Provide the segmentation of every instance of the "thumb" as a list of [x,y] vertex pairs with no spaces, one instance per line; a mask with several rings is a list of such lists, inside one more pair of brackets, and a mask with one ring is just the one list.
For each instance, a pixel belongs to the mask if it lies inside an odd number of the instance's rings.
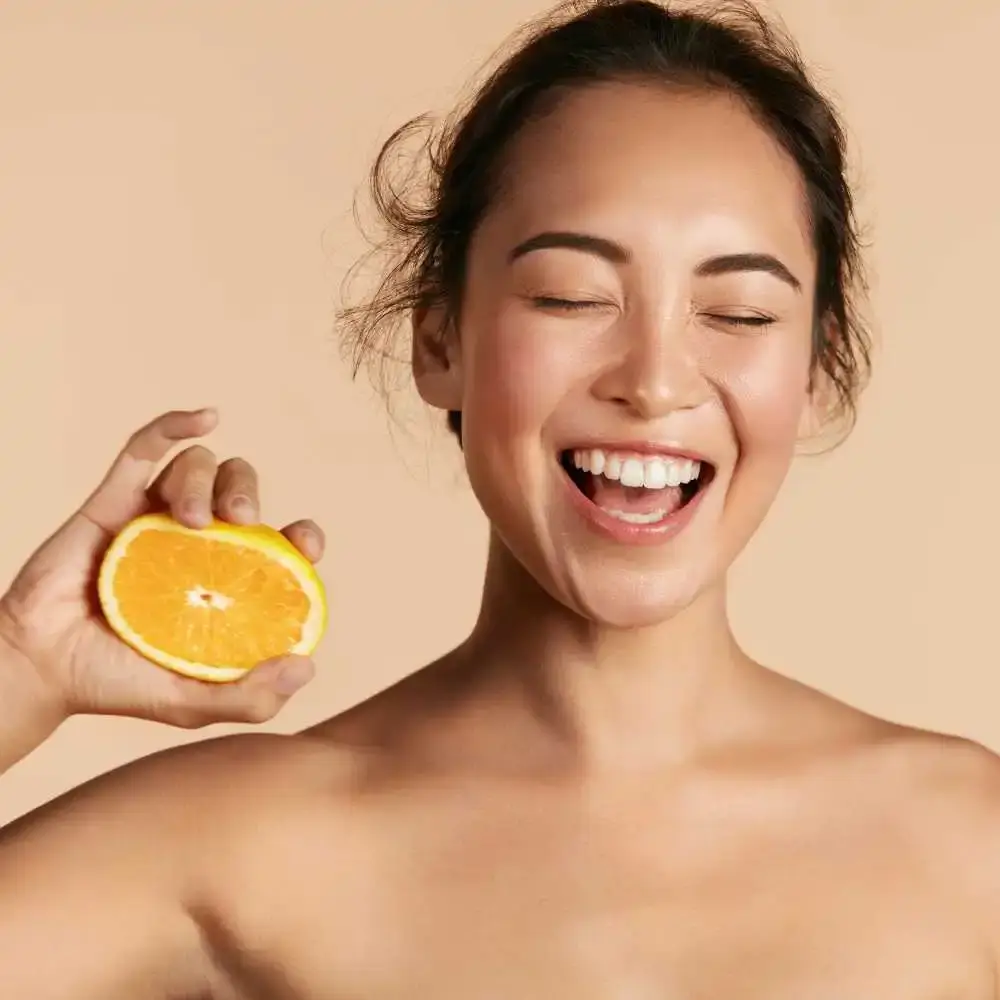
[[170,703],[162,713],[163,721],[184,728],[197,728],[220,722],[242,722],[258,724],[272,719],[284,706],[291,696],[310,682],[315,674],[315,666],[308,657],[288,656],[264,662],[250,671],[244,678],[231,683],[215,684],[178,677]]

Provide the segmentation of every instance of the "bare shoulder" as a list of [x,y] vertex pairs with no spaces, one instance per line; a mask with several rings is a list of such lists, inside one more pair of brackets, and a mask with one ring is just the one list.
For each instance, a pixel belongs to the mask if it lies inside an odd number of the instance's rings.
[[990,950],[995,962],[1000,962],[1000,757],[990,749],[972,740],[929,733],[911,733],[900,755],[898,770],[908,778],[909,808],[907,812],[920,853],[930,876],[968,906],[970,919]]
[[971,834],[973,826],[1000,820],[1000,757],[986,747],[968,738],[890,722],[810,688],[800,688],[799,700],[794,704],[797,723],[828,752],[845,779],[851,775],[882,798],[904,820],[941,836],[949,824]]
[[93,779],[0,829],[0,881],[11,871],[62,871],[66,877],[83,876],[85,867],[105,871],[105,882],[128,882],[158,892],[164,899],[187,900],[195,910],[211,912],[223,907],[252,872],[266,868],[274,851],[292,857],[305,832],[321,828],[334,834],[342,825],[335,818],[352,814],[347,804],[360,781],[357,755],[309,736],[248,733],[198,741],[149,755]]
[[263,733],[248,733],[193,742],[154,753],[127,763],[87,781],[7,826],[3,834],[10,837],[51,815],[96,808],[113,817],[119,811],[123,819],[140,820],[147,811],[154,811],[161,820],[177,806],[183,806],[184,815],[194,816],[192,806],[211,807],[212,812],[222,809],[250,783],[258,784],[289,777],[289,771],[305,774],[318,755],[318,746],[311,740]]
[[995,870],[997,886],[1000,890],[1000,757],[989,748],[971,739],[906,727],[893,727],[892,735],[879,750],[885,779],[895,782],[899,801],[905,815],[924,835],[928,852],[950,862],[962,857],[973,863],[980,876],[984,874],[981,862]]
[[[0,963],[15,995],[157,996],[230,995],[218,966],[213,928],[230,925],[242,895],[262,891],[272,925],[275,911],[292,906],[279,880],[282,865],[297,872],[300,900],[309,900],[309,858],[300,851],[303,843],[323,829],[328,847],[347,861],[335,835],[345,824],[321,821],[351,784],[351,762],[328,746],[307,738],[251,734],[200,741],[146,757],[91,780],[0,830]],[[33,960],[43,939],[60,961],[54,965]]]
[[880,803],[874,811],[885,829],[895,829],[898,844],[907,850],[921,872],[947,896],[969,907],[967,911],[994,947],[1000,948],[1000,757],[986,746],[967,738],[877,721],[870,726],[870,739],[858,755],[856,772],[866,788],[868,800]]
[[995,866],[1000,876],[1000,756],[978,742],[961,737],[895,723],[866,712],[815,689],[781,676],[773,680],[775,712],[762,716],[767,724],[769,745],[795,764],[802,764],[809,788],[822,790],[823,800],[888,833],[893,831],[933,864],[960,855],[968,860],[978,849],[996,857]]
[[893,722],[865,711],[821,690],[768,670],[771,698],[764,703],[772,710],[761,715],[775,743],[804,749],[806,758],[827,762],[847,779],[849,770],[868,780],[880,783],[886,795],[898,792],[916,807],[934,802],[938,795],[968,796],[970,805],[980,796],[1000,802],[990,791],[991,783],[1000,780],[1000,758],[986,747],[969,739]]
[[136,866],[150,873],[159,869],[172,883],[198,884],[206,858],[217,853],[220,845],[246,838],[253,827],[297,800],[307,800],[323,783],[328,786],[350,770],[350,764],[317,741],[304,738],[255,733],[198,741],[149,755],[94,778],[0,829],[0,871],[23,864],[64,865],[89,853],[95,858],[107,855],[108,863],[120,868]]
[[948,831],[971,847],[971,838],[978,832],[986,832],[993,823],[1000,824],[1000,757],[984,745],[967,738],[888,722],[870,718],[865,725],[866,738],[862,743],[858,762],[867,769],[867,776],[881,788],[903,818],[930,832],[941,845],[949,843]]

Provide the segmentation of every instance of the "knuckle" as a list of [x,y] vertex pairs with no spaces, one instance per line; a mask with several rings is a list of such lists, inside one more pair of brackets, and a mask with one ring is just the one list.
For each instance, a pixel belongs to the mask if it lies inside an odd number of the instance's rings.
[[185,416],[184,411],[175,409],[171,409],[162,413],[153,419],[146,425],[146,429],[168,431],[173,428],[179,421],[183,420]]
[[123,448],[123,453],[142,459],[152,460],[157,458],[166,451],[176,441],[181,440],[183,435],[176,433],[183,428],[177,426],[185,415],[182,411],[172,410],[161,414],[137,429],[127,439]]
[[249,702],[242,707],[240,714],[242,720],[248,723],[255,724],[263,723],[268,721],[273,717],[274,713],[273,707],[262,700],[255,700]]
[[164,714],[164,720],[174,727],[186,730],[195,730],[203,728],[212,721],[203,710],[186,705],[173,705]]
[[147,443],[151,435],[150,429],[146,427],[138,429],[128,436],[121,449],[124,454],[131,455],[136,455],[145,451]]
[[179,457],[193,464],[204,466],[210,465],[214,468],[217,462],[217,458],[213,451],[204,445],[199,444],[195,444],[184,450]]
[[167,695],[160,700],[159,717],[168,724],[184,730],[195,730],[200,729],[218,720],[212,711],[210,703],[206,702],[203,692],[191,690],[190,683],[187,679],[176,676],[171,678]]
[[151,449],[155,447],[156,443],[162,436],[165,426],[169,425],[173,417],[172,412],[160,416],[133,431],[127,439],[123,450],[128,453],[143,456]]
[[244,495],[249,498],[253,498],[256,494],[257,488],[257,477],[255,471],[248,465],[244,464],[235,465],[224,464],[219,470],[219,482],[222,489],[227,495],[234,496],[238,494]]
[[206,500],[210,493],[209,485],[203,477],[191,476],[184,481],[181,493],[183,501],[196,501],[200,502]]
[[228,476],[221,482],[225,493],[229,495],[244,494],[248,496],[253,496],[256,492],[255,488],[256,484],[251,478],[242,475],[238,476]]
[[220,469],[228,472],[254,475],[255,471],[252,465],[245,459],[239,456],[234,456],[227,459],[221,464]]
[[180,493],[186,497],[201,499],[210,495],[212,491],[215,477],[211,469],[202,466],[192,465],[178,473],[178,484]]
[[214,476],[215,464],[214,456],[209,450],[199,446],[193,446],[179,453],[167,466],[162,476],[165,481],[186,483]]

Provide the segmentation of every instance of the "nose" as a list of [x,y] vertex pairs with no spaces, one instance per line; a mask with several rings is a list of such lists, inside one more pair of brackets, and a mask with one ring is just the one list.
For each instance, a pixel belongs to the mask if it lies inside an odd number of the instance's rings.
[[605,368],[592,387],[593,394],[601,400],[614,403],[643,419],[655,419],[676,410],[696,408],[708,398],[710,389],[691,346],[686,316],[665,320],[639,319],[621,324],[615,360]]

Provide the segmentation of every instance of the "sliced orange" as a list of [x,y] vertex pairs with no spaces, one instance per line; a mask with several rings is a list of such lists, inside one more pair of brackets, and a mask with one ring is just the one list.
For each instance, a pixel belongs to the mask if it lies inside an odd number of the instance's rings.
[[219,521],[204,529],[189,529],[165,515],[151,514],[134,519],[115,537],[104,558],[98,576],[99,601],[110,628],[124,641],[152,662],[190,678],[219,683],[240,679],[254,664],[284,654],[311,654],[326,628],[327,608],[323,584],[310,562],[279,532],[267,526],[238,526]]

